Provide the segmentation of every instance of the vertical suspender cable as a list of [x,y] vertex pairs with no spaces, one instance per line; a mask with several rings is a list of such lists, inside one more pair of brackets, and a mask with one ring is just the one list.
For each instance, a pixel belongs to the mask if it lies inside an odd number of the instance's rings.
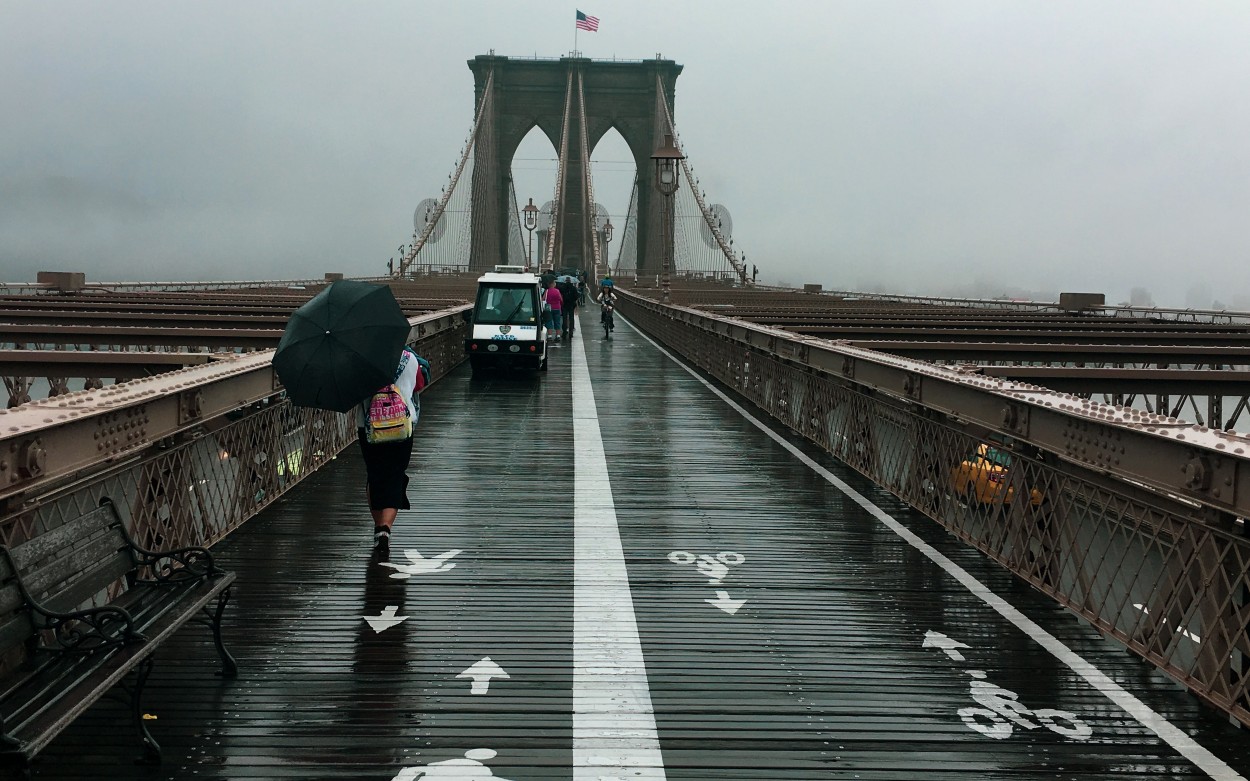
[[564,190],[563,185],[567,167],[567,158],[570,110],[571,106],[573,73],[571,65],[566,84],[566,95],[562,123],[560,148],[558,152],[558,168],[555,195],[552,202],[551,223],[551,233],[548,240],[545,266],[554,268],[557,254],[557,245],[560,245],[562,254],[563,232],[560,228],[563,211]]
[[413,263],[417,255],[425,245],[439,220],[443,218],[448,204],[474,148],[484,115],[492,101],[494,71],[488,77],[481,103],[462,156],[455,169],[450,182],[418,238],[407,251],[394,275],[402,276]]
[[[738,259],[734,250],[729,246],[717,224],[715,216],[709,209],[694,184],[694,180],[687,159],[683,158],[680,163],[686,176],[686,183],[693,193],[695,201],[705,222],[719,246],[724,257],[743,284],[752,284],[753,282],[744,265]],[[659,77],[657,75],[657,89],[665,115],[664,120],[672,135],[676,148],[682,149],[678,132],[673,122],[670,108]]]
[[583,195],[586,235],[591,246],[595,277],[598,278],[601,260],[599,243],[595,225],[596,217],[592,177],[590,165],[584,93],[584,85],[581,72],[578,76],[579,117],[581,154],[583,165]]

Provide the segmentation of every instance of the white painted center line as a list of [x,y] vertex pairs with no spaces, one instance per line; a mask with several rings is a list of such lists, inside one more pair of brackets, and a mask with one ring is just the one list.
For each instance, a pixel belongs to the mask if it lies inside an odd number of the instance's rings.
[[582,335],[585,329],[578,328],[572,343],[572,389],[574,429],[574,557],[573,718],[572,738],[574,781],[662,781],[666,779],[633,606]]
[[635,330],[662,353],[680,366],[737,412],[808,467],[850,498],[881,523],[936,564],[983,602],[1030,637],[1095,689],[1124,710],[1198,768],[1216,781],[1246,781],[1243,776],[1166,719],[991,590],[968,572],[922,540],[898,521],[778,434],[660,345],[627,322],[617,313],[617,322]]

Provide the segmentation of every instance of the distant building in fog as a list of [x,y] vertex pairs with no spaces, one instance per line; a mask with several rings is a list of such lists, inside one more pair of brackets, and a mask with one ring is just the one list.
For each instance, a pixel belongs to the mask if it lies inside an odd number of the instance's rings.
[[1207,309],[1211,308],[1213,297],[1212,289],[1209,284],[1202,283],[1188,287],[1185,297],[1185,307],[1196,309]]
[[1131,289],[1129,302],[1130,306],[1154,307],[1155,304],[1149,291],[1142,287],[1135,287]]

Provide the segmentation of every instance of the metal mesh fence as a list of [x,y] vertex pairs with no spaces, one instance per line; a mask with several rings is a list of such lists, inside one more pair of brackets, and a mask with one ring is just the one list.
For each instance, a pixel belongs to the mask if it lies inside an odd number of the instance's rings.
[[641,306],[625,297],[621,313],[671,349],[810,442],[816,444],[1035,586],[1244,724],[1250,724],[1250,544],[1244,520],[1214,516],[1195,502],[1071,463],[1018,438],[971,426],[950,415],[876,391],[871,387],[786,357],[800,355],[805,346],[776,339],[766,346],[752,345],[687,320],[668,316],[655,306]]
[[[159,550],[194,545],[212,545],[270,504],[356,440],[355,423],[351,415],[296,407],[279,394],[187,431],[156,448],[118,464],[107,465],[25,500],[21,507],[0,516],[0,543],[13,546],[83,515],[108,498],[115,503],[139,546]],[[464,328],[438,331],[415,342],[414,348],[430,361],[435,380],[463,359]]]

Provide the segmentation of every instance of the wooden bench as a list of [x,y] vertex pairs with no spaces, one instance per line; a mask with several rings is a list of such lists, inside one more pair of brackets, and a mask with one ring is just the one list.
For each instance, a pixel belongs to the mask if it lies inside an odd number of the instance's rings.
[[97,510],[10,549],[0,545],[0,763],[27,772],[30,760],[91,705],[132,674],[135,680],[119,689],[127,693],[143,753],[140,761],[159,763],[161,750],[147,729],[140,700],[146,680],[152,668],[154,651],[189,620],[209,625],[223,664],[221,675],[234,678],[238,667],[221,640],[221,620],[235,576],[218,568],[206,548],[192,547],[158,553],[141,549],[133,542],[114,506],[106,501]]

